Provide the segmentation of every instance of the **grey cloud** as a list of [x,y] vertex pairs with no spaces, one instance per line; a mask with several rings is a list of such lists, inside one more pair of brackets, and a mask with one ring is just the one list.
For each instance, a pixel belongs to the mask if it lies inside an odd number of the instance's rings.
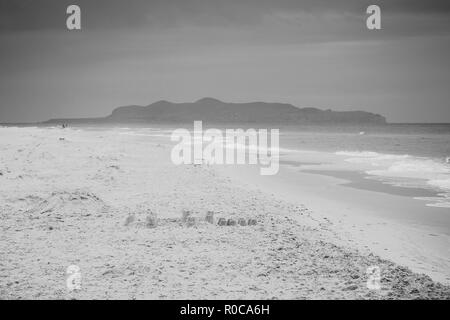
[[154,0],[150,1],[140,0],[119,1],[115,0],[98,0],[94,1],[84,0],[45,0],[41,1],[25,0],[0,0],[0,31],[4,32],[43,29],[65,29],[65,8],[70,4],[77,4],[81,6],[83,14],[84,25],[87,29],[106,28],[134,28],[148,26],[159,28],[189,25],[217,25],[250,24],[259,23],[264,17],[281,13],[295,13],[303,12],[317,14],[332,13],[340,15],[363,15],[367,6],[374,3],[380,5],[385,15],[448,15],[450,11],[450,2],[441,0],[426,1],[404,0],[288,0],[228,0],[224,1],[202,0]]
[[[447,60],[450,50],[450,32],[449,5],[447,1],[307,0],[165,0],[155,1],[133,0],[126,1],[84,0],[0,0],[0,119],[11,121],[44,120],[52,117],[105,115],[114,106],[133,103],[142,104],[161,99],[188,101],[206,95],[228,100],[264,100],[290,102],[295,104],[335,108],[353,107],[381,113],[393,120],[400,119],[407,113],[410,121],[434,121],[448,118],[448,91],[449,73]],[[74,2],[82,7],[82,32],[68,32],[65,27],[66,7]],[[382,30],[374,32],[365,29],[365,8],[373,2],[382,7]],[[422,107],[426,102],[428,110]]]

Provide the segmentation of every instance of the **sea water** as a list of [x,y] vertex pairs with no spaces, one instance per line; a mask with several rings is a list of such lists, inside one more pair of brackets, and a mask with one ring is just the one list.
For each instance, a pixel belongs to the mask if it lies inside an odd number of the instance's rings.
[[391,124],[380,126],[361,127],[344,126],[340,127],[310,126],[292,128],[284,128],[280,141],[281,147],[293,152],[309,150],[333,154],[359,170],[363,168],[364,172],[369,178],[373,177],[390,184],[405,187],[419,187],[435,191],[438,195],[428,201],[425,205],[450,208],[450,124]]

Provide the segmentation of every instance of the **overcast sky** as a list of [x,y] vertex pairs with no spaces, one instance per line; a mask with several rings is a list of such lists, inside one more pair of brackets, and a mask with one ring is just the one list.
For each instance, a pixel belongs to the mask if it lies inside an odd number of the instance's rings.
[[[208,95],[229,102],[261,101],[291,103],[300,107],[310,106],[336,110],[366,110],[384,115],[392,122],[450,122],[450,1],[380,0],[271,0],[130,0],[126,1],[0,0],[0,122],[25,122],[46,120],[50,118],[106,116],[117,106],[135,104],[145,105],[161,99],[177,102],[193,101]],[[382,9],[382,30],[372,31],[366,29],[366,7],[377,3]],[[70,3],[81,6],[82,31],[66,30],[66,8]]]

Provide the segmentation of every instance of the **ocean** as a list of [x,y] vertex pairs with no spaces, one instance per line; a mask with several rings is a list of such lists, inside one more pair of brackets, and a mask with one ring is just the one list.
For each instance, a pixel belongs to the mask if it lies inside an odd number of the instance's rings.
[[[392,124],[383,126],[363,127],[320,127],[288,128],[281,130],[280,145],[285,151],[285,155],[291,153],[310,151],[317,151],[326,154],[333,154],[337,163],[343,161],[348,164],[343,170],[354,170],[362,172],[367,178],[376,180],[388,185],[406,188],[423,189],[423,197],[417,197],[428,201],[428,206],[450,207],[450,124]],[[323,170],[323,163],[318,163],[314,166],[310,164],[302,167],[308,170]],[[342,169],[342,166],[333,167],[328,164],[326,167],[330,172]],[[433,199],[425,199],[430,196],[428,190],[435,192]],[[330,161],[329,155],[326,161]]]

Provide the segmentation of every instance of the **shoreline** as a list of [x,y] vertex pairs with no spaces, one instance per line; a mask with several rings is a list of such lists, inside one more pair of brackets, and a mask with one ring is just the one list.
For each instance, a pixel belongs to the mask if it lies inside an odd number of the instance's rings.
[[[418,299],[450,299],[450,287],[436,282],[427,276],[412,272],[406,268],[376,255],[372,246],[361,250],[346,238],[346,231],[335,229],[330,217],[321,215],[308,205],[308,194],[301,194],[296,204],[271,191],[259,190],[224,174],[223,169],[205,165],[174,166],[170,161],[170,146],[165,138],[124,135],[115,129],[94,131],[59,129],[16,129],[0,128],[0,216],[2,222],[0,236],[0,298],[5,299]],[[216,219],[257,219],[257,226],[221,226],[204,222],[206,211],[213,211]],[[71,265],[79,265],[82,276],[81,291],[69,292],[66,287],[67,267]],[[381,290],[369,290],[366,285],[368,279],[367,268],[374,265],[381,267]],[[194,222],[191,227],[182,222],[182,210],[191,210]],[[157,225],[148,227],[148,216],[157,215]]]
[[[450,236],[446,227],[439,224],[440,220],[429,224],[423,224],[421,210],[425,203],[421,201],[404,201],[402,196],[382,193],[351,186],[349,180],[321,174],[321,170],[309,170],[301,171],[289,164],[280,166],[280,172],[275,176],[260,176],[255,168],[248,166],[228,166],[217,169],[224,175],[231,178],[234,182],[251,189],[259,190],[283,200],[298,205],[306,205],[318,219],[326,219],[330,224],[330,228],[339,236],[337,240],[344,244],[362,251],[373,252],[381,257],[411,268],[415,272],[424,273],[430,276],[435,280],[450,285]],[[426,207],[427,210],[445,217],[445,209]]]

